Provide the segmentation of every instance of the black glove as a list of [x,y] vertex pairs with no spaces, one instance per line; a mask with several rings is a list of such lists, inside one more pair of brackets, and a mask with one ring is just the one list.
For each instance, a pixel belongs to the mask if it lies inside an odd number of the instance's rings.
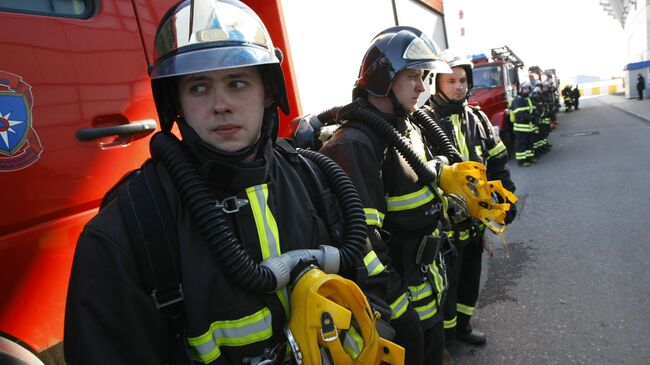
[[510,208],[506,213],[506,215],[504,221],[506,225],[510,224],[515,218],[517,214],[517,207],[514,203],[510,203]]
[[435,172],[436,178],[436,183],[438,182],[441,175],[442,171],[444,165],[449,165],[449,162],[446,156],[434,156],[431,160],[427,162],[427,166],[434,172]]

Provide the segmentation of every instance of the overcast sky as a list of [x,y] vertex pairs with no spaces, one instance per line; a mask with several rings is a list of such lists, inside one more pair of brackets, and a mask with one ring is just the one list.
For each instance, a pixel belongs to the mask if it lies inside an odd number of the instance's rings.
[[[587,75],[605,78],[624,75],[622,70],[626,63],[627,44],[621,24],[602,9],[598,0],[448,0],[444,2],[448,40],[450,48],[459,50],[464,54],[484,53],[488,54],[490,49],[506,45],[523,60],[526,66],[537,65],[543,69],[556,68],[559,78],[567,81],[577,75]],[[460,37],[460,27],[465,27],[465,37]],[[465,17],[460,21],[458,13],[462,9]]]

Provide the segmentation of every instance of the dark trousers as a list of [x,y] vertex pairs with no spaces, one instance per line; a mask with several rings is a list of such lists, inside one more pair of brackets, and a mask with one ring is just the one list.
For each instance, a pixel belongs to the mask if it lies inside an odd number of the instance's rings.
[[[445,341],[450,342],[454,340],[457,332],[466,333],[471,332],[471,327],[467,328],[471,314],[468,315],[466,308],[475,308],[477,302],[480,286],[480,279],[482,263],[482,238],[480,235],[463,247],[456,247],[457,255],[456,257],[449,255],[446,260],[447,266],[448,290],[446,300],[444,304],[444,315],[446,324],[445,329]],[[451,325],[455,322],[456,326]]]
[[423,365],[442,365],[443,353],[445,341],[443,326],[443,321],[439,320],[433,327],[424,330],[420,325],[420,321],[416,311],[410,305],[406,312],[399,318],[390,322],[396,331],[396,335],[393,341],[405,349],[405,360],[404,364]]
[[638,98],[639,100],[643,100],[643,95],[644,89],[637,88],[638,94]]
[[514,137],[515,157],[518,162],[522,162],[531,158],[534,156],[533,147],[533,142],[534,134],[531,132],[514,132]]

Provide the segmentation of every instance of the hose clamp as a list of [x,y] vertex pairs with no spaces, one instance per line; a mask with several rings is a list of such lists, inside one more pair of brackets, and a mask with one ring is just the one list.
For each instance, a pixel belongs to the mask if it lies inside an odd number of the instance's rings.
[[240,199],[235,196],[224,198],[220,203],[217,199],[215,206],[220,209],[225,213],[229,214],[238,212],[242,206],[250,203],[247,199]]

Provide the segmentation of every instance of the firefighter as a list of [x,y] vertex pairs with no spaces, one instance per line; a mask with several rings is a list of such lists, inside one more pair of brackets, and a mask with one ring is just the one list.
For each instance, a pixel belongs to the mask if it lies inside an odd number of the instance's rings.
[[542,92],[541,83],[538,83],[538,85],[534,86],[530,96],[531,101],[533,102],[535,119],[534,117],[533,147],[534,157],[538,159],[545,151],[544,145],[545,146],[547,142],[544,123],[547,112],[542,97]]
[[555,105],[556,103],[551,80],[546,79],[542,84],[541,91],[541,97],[543,112],[540,127],[540,132],[544,141],[541,151],[543,153],[549,152],[551,150],[552,146],[548,138],[553,124],[556,119],[556,110]]
[[418,98],[425,90],[425,78],[432,73],[451,71],[439,57],[437,46],[418,29],[400,26],[386,29],[375,37],[365,54],[352,92],[354,102],[341,108],[337,115],[343,124],[322,147],[320,151],[339,163],[350,177],[359,191],[364,207],[369,236],[375,251],[391,275],[386,300],[391,309],[391,323],[397,332],[394,341],[406,349],[405,364],[441,364],[444,350],[442,304],[445,285],[443,266],[439,252],[442,239],[437,231],[440,223],[443,195],[437,186],[435,170],[428,168],[421,170],[425,159],[439,169],[444,158],[437,159],[426,146],[423,134],[428,131],[415,122],[413,115]]
[[573,103],[575,110],[578,110],[579,108],[579,101],[581,94],[577,83],[572,90],[572,97]]
[[[288,348],[284,328],[290,315],[287,286],[291,267],[282,269],[269,263],[289,257],[283,254],[298,249],[312,249],[297,251],[310,260],[315,252],[340,264],[340,272],[353,276],[365,253],[375,257],[366,249],[365,222],[360,200],[352,184],[333,161],[315,152],[306,155],[298,154],[286,141],[276,138],[279,125],[278,108],[287,115],[289,105],[281,66],[281,53],[274,47],[263,23],[251,9],[237,0],[182,0],[164,15],[155,35],[155,61],[151,69],[152,89],[162,130],[151,139],[152,158],[140,170],[127,176],[105,199],[105,204],[86,226],[78,240],[69,285],[65,322],[65,357],[67,364],[281,364]],[[346,191],[333,190],[345,222],[340,238],[327,228],[341,224],[321,216],[322,206],[335,203],[328,200],[316,201],[318,190],[310,189],[309,176],[326,175]],[[179,127],[182,141],[170,132],[174,123]],[[317,248],[326,244],[338,247],[333,251]],[[332,175],[320,167],[334,170]]]
[[[473,85],[472,62],[467,58],[455,55],[452,51],[447,50],[441,55],[454,72],[450,74],[439,74],[435,76],[435,94],[430,97],[424,109],[439,125],[462,155],[464,160],[483,163],[487,168],[487,176],[489,180],[500,180],[505,188],[514,193],[515,186],[511,179],[507,165],[508,153],[505,146],[493,129],[487,117],[479,108],[468,105],[468,95]],[[444,308],[445,341],[449,343],[456,339],[469,344],[485,344],[486,336],[472,327],[470,320],[476,307],[479,291],[483,245],[483,234],[486,226],[478,219],[470,218],[454,230],[446,232],[456,249],[456,255],[445,255],[449,285]],[[516,215],[516,207],[513,203],[506,216],[506,224],[510,223]]]
[[515,158],[519,166],[527,167],[538,160],[534,157],[533,147],[533,142],[535,127],[535,109],[532,101],[530,95],[532,91],[532,87],[528,81],[525,81],[520,84],[519,93],[510,105],[511,113],[511,118],[513,125],[515,154]]
[[573,105],[574,107],[573,100],[573,92],[570,85],[565,85],[561,92],[563,99],[563,100],[565,107],[565,112],[569,112],[572,111]]

